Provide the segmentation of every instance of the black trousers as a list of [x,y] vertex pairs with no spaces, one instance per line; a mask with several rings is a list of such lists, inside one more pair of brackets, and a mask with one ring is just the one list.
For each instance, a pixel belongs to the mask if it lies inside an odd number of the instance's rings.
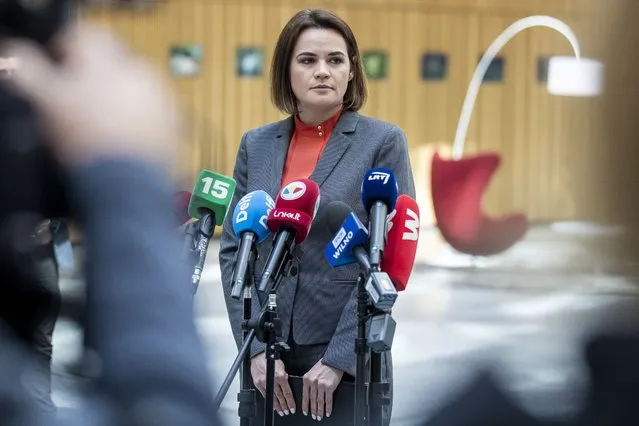
[[[291,351],[283,352],[281,358],[289,376],[289,380],[296,402],[296,413],[283,416],[275,413],[275,426],[293,426],[318,425],[317,421],[312,420],[310,412],[307,417],[303,415],[301,407],[302,389],[302,378],[323,356],[327,348],[327,344],[309,345],[297,345],[290,336],[288,343]],[[354,377],[345,373],[333,396],[333,411],[330,418],[323,417],[319,424],[341,426],[353,426],[354,408]],[[389,426],[392,409],[392,361],[389,352],[388,356],[382,356],[382,376],[391,383],[391,404],[383,411],[383,426]],[[256,390],[256,415],[251,422],[251,426],[262,426],[264,422],[264,399],[260,392]]]

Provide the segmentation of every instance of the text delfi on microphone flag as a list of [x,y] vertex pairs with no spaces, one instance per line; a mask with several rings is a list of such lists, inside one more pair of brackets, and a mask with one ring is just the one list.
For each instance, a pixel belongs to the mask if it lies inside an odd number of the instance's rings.
[[220,227],[223,223],[235,191],[236,185],[235,180],[226,176],[208,170],[201,170],[194,187],[188,210],[190,216],[199,219],[204,215],[211,212],[215,215],[215,225]]
[[240,238],[243,232],[253,232],[256,236],[256,242],[259,243],[266,239],[270,233],[266,223],[270,212],[275,206],[275,202],[269,194],[262,190],[257,190],[247,194],[239,200],[233,213],[233,229],[236,236]]
[[245,289],[246,285],[250,285],[250,267],[251,259],[253,259],[255,245],[263,241],[270,233],[266,223],[268,215],[275,205],[273,199],[265,191],[259,190],[244,195],[238,202],[233,213],[233,231],[240,241],[236,256],[236,262],[233,275],[232,283],[231,297],[235,299],[239,299]]
[[306,237],[310,229],[315,216],[319,207],[320,199],[319,187],[316,182],[309,179],[301,179],[289,183],[281,190],[275,202],[275,206],[269,214],[267,221],[267,227],[275,234],[283,228],[291,229],[295,231],[295,240],[296,244],[300,244]]
[[337,267],[358,262],[353,253],[353,248],[360,245],[364,246],[368,244],[369,236],[367,229],[358,218],[354,212],[350,212],[344,221],[341,228],[338,230],[333,239],[327,246],[325,250],[325,255],[332,267]]
[[405,290],[414,265],[418,244],[420,225],[419,207],[416,201],[408,195],[403,194],[398,197],[395,210],[388,215],[386,225],[387,229],[386,242],[386,248],[381,265],[381,269],[387,273],[393,282],[397,290],[401,291]]

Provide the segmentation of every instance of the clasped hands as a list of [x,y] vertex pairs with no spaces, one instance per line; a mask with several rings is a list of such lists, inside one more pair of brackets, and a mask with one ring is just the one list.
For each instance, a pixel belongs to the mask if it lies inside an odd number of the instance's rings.
[[[320,360],[303,376],[302,413],[307,416],[310,412],[313,419],[319,421],[324,417],[331,417],[333,406],[333,393],[342,379],[343,371],[326,365]],[[288,375],[281,360],[275,360],[274,410],[281,416],[296,413],[295,400],[288,381]],[[256,388],[264,397],[266,390],[266,359],[263,352],[251,358],[251,374]]]

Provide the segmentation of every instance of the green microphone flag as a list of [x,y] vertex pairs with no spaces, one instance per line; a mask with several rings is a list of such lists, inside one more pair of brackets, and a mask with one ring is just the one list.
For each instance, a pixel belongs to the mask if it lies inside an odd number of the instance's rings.
[[199,219],[204,215],[211,212],[215,214],[215,225],[220,227],[223,223],[235,191],[236,185],[235,180],[226,176],[209,171],[211,170],[202,169],[194,187],[188,209],[189,216],[193,218]]

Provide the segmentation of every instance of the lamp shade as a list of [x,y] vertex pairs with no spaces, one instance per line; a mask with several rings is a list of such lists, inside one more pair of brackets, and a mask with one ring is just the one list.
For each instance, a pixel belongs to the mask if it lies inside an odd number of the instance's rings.
[[548,69],[547,89],[551,94],[561,96],[577,96],[582,97],[595,96],[601,94],[603,89],[604,65],[600,62],[592,59],[580,58],[565,56],[555,56],[550,59]]

